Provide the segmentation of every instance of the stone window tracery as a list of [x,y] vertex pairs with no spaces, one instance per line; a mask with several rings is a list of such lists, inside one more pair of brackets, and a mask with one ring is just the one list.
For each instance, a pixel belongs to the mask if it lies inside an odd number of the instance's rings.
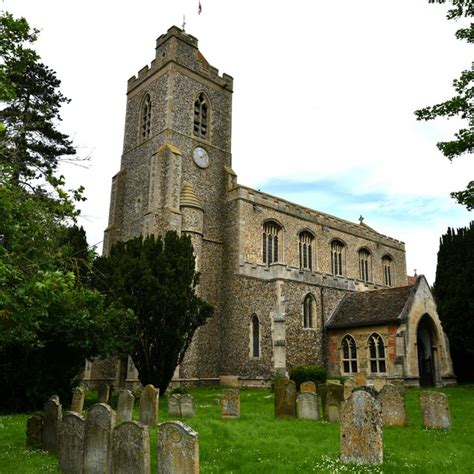
[[359,252],[359,277],[362,281],[366,282],[370,281],[369,275],[371,254],[370,253],[367,249],[361,249]]
[[309,232],[306,231],[299,234],[299,261],[300,269],[312,270],[313,246],[314,236]]
[[353,337],[347,334],[343,339],[341,344],[343,372],[348,374],[351,373],[357,373],[358,369],[357,356],[357,349],[355,341]]
[[151,99],[149,94],[146,94],[142,104],[140,123],[140,136],[141,142],[149,138],[151,134]]
[[263,228],[262,243],[262,248],[263,264],[269,265],[272,263],[278,262],[279,258],[279,233],[281,228],[275,221],[269,221],[264,224]]
[[303,304],[303,328],[313,328],[315,322],[316,304],[314,296],[312,294],[308,294],[305,298]]
[[369,341],[369,351],[370,369],[372,373],[385,373],[386,369],[385,350],[383,338],[378,334],[375,333],[370,336]]
[[331,270],[333,275],[339,276],[343,276],[343,256],[344,244],[338,240],[334,240],[331,244]]
[[260,357],[260,333],[259,320],[256,314],[253,314],[251,322],[251,355],[254,359]]
[[384,278],[384,284],[391,287],[393,282],[392,273],[393,259],[389,256],[387,255],[382,258],[382,262]]
[[208,122],[209,110],[207,102],[204,93],[200,93],[194,103],[194,119],[193,132],[195,136],[202,138],[207,139],[208,135]]

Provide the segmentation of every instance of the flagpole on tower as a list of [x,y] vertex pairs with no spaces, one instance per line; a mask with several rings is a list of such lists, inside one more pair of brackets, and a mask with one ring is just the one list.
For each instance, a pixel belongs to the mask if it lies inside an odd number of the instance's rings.
[[182,30],[185,31],[186,22],[185,20],[185,16],[183,13],[183,17]]
[[198,15],[200,15],[202,11],[201,1],[199,0],[198,7]]

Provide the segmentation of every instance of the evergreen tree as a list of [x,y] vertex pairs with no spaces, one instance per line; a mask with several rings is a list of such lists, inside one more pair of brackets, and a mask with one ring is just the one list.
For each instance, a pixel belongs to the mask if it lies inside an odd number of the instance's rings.
[[468,227],[455,230],[449,228],[446,234],[441,237],[437,264],[436,279],[434,285],[434,294],[437,302],[438,310],[445,331],[450,341],[451,354],[453,359],[454,369],[459,381],[474,380],[474,245],[474,220]]
[[110,305],[118,305],[124,310],[131,310],[133,314],[115,334],[117,348],[121,348],[121,355],[130,354],[138,371],[140,382],[145,385],[150,383],[159,388],[161,395],[165,392],[177,365],[181,363],[197,328],[205,323],[212,314],[213,308],[195,294],[199,279],[199,274],[195,272],[195,259],[190,238],[186,236],[178,236],[176,232],[168,232],[163,239],[152,236],[135,238],[126,242],[119,242],[114,245],[109,256],[98,258],[94,264],[94,278],[96,287],[106,295]]

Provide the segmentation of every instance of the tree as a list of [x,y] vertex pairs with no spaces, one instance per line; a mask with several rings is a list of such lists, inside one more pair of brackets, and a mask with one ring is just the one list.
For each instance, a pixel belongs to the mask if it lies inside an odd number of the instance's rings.
[[188,236],[178,236],[176,232],[168,232],[163,239],[152,236],[135,238],[126,242],[118,242],[112,247],[110,256],[100,257],[94,263],[94,279],[96,287],[106,295],[109,304],[118,305],[124,310],[132,310],[133,314],[126,325],[116,334],[117,346],[122,348],[122,355],[130,354],[138,371],[140,382],[144,385],[151,383],[163,394],[172,378],[176,366],[181,363],[197,328],[205,323],[212,314],[213,308],[195,294],[199,279],[199,274],[195,272],[195,261],[191,241]]
[[[450,160],[463,154],[473,152],[474,148],[474,70],[471,65],[471,68],[462,72],[459,78],[454,80],[453,84],[456,94],[451,98],[441,103],[416,110],[415,114],[418,120],[432,120],[438,117],[459,117],[467,122],[466,127],[460,129],[455,135],[455,139],[436,143],[439,150]],[[448,10],[447,16],[448,20],[458,20],[463,17],[469,18],[474,16],[474,5],[473,0],[449,0],[453,8]],[[474,181],[470,181],[465,190],[451,193],[451,196],[461,204],[466,206],[468,210],[474,209]],[[456,37],[469,43],[474,43],[474,22],[468,27],[459,29],[456,33]],[[446,3],[446,0],[429,0],[429,3]]]
[[474,233],[474,220],[468,227],[455,230],[449,228],[446,234],[441,237],[437,265],[436,278],[433,289],[437,304],[439,314],[445,331],[449,339],[454,368],[459,381],[474,380],[473,368],[474,364]]

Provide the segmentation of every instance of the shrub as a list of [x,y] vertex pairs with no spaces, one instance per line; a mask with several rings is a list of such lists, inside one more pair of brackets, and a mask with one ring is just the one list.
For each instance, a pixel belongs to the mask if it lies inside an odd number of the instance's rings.
[[297,366],[293,368],[290,372],[290,379],[294,381],[296,385],[296,389],[299,390],[302,382],[311,381],[318,385],[326,382],[327,376],[327,372],[324,367],[320,366],[312,365],[314,366]]

